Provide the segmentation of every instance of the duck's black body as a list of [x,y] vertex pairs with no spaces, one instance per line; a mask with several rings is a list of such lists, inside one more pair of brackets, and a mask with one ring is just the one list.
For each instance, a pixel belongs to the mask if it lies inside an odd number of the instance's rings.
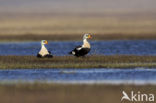
[[71,54],[77,57],[82,57],[88,54],[89,53],[91,49],[89,48],[91,48],[90,43],[86,40],[92,37],[91,36],[90,34],[85,34],[83,37],[83,45],[82,46],[78,46],[68,54]]
[[90,52],[90,48],[84,48],[81,46],[79,46],[77,47],[68,54],[71,54],[77,57],[82,57],[89,53]]

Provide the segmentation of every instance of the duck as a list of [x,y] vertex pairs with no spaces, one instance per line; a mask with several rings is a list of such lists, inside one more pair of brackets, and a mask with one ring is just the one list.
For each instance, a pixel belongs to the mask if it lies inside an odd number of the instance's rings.
[[70,54],[77,57],[83,57],[89,53],[91,49],[91,46],[87,39],[91,39],[92,38],[91,34],[84,34],[83,39],[83,45],[79,46],[78,46],[75,48],[70,52],[68,53]]
[[46,40],[41,40],[41,48],[38,54],[37,55],[38,58],[52,58],[53,56],[50,51],[49,52],[45,46],[47,43],[48,45],[48,41]]

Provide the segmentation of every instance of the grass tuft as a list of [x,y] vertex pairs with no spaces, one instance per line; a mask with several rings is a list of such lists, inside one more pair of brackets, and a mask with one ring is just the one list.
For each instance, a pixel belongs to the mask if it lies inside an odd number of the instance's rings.
[[155,68],[156,66],[156,57],[154,56],[134,56],[118,55],[120,56],[115,55],[113,56],[88,56],[80,58],[78,58],[71,56],[57,56],[53,58],[49,59],[50,58],[37,58],[34,56],[0,56],[0,69],[33,69],[56,68],[129,68],[142,67]]

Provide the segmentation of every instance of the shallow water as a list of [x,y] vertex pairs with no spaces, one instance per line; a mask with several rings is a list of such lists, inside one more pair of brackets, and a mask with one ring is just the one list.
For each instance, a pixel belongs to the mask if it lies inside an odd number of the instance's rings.
[[150,69],[141,68],[135,69],[108,69],[102,68],[104,69],[24,69],[6,70],[0,70],[0,83],[19,83],[17,82],[24,83],[32,83],[36,82],[51,83],[62,83],[69,84],[67,83],[78,84],[156,84],[156,68]]
[[[91,41],[92,50],[91,50],[90,54],[105,55],[118,55],[122,54],[129,55],[156,55],[156,40],[119,40],[115,40],[111,41]],[[10,42],[12,43],[0,43],[0,55],[36,55],[36,54],[40,49],[40,42],[18,42],[14,43]],[[61,56],[66,55],[68,55],[68,52],[72,50],[75,47],[82,44],[82,42],[77,42],[67,41],[65,42],[49,42],[49,44],[47,46],[48,49],[55,55]]]

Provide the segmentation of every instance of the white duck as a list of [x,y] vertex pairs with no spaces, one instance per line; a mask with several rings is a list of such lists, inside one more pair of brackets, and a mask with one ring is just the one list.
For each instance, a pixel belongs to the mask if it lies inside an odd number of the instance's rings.
[[41,43],[41,49],[37,55],[38,58],[52,58],[53,56],[50,51],[49,52],[45,46],[45,44],[48,44],[48,41],[46,40],[42,40]]

